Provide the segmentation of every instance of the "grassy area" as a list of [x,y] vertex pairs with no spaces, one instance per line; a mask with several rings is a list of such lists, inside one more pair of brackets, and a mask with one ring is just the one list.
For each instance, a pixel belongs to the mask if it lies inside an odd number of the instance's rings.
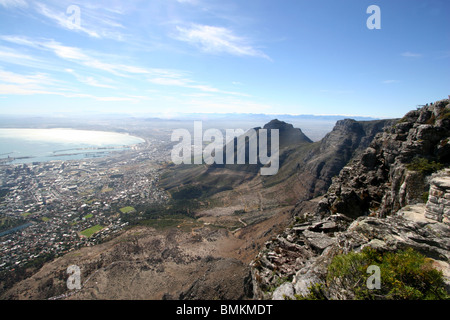
[[148,219],[139,221],[139,225],[143,225],[155,228],[156,229],[164,229],[168,228],[177,227],[184,231],[191,232],[193,228],[200,227],[204,225],[192,218],[190,218],[180,214],[174,215],[170,216],[170,215],[159,217],[160,218]]
[[128,206],[126,207],[124,207],[120,209],[121,212],[125,214],[128,213],[136,211],[134,207]]
[[89,238],[90,237],[97,232],[103,229],[104,227],[100,225],[96,225],[92,227],[91,227],[80,232],[80,234],[84,236]]
[[93,217],[93,214],[88,214],[83,217],[85,219],[89,219]]
[[46,222],[50,220],[51,219],[47,217],[43,217],[40,219],[44,222]]
[[184,221],[177,219],[166,219],[162,218],[164,219],[150,219],[142,221],[138,224],[143,225],[157,229],[164,229],[173,227],[177,227],[177,226]]

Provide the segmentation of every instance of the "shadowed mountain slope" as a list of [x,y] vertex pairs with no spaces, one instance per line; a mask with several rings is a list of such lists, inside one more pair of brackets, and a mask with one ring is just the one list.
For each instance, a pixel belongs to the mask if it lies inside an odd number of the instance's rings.
[[[325,192],[331,183],[331,178],[339,173],[343,166],[356,154],[367,147],[377,133],[382,131],[384,127],[391,125],[394,120],[357,121],[349,119],[338,121],[334,129],[320,141],[314,143],[299,129],[294,127],[290,124],[275,119],[265,125],[263,129],[278,129],[280,150],[279,155],[279,170],[277,174],[269,176],[260,176],[261,164],[248,164],[248,140],[245,145],[246,151],[246,164],[181,165],[169,167],[167,171],[163,176],[160,185],[171,193],[178,192],[187,186],[197,186],[197,196],[208,197],[223,191],[231,190],[241,185],[253,181],[252,185],[259,185],[258,189],[285,190],[281,192],[276,192],[280,202],[284,202],[287,199],[307,199]],[[234,138],[234,147],[235,157],[238,150],[237,138]],[[270,130],[269,130],[268,146],[270,146]],[[259,132],[260,128],[254,128],[255,132]],[[224,147],[224,160],[226,157],[226,152]]]

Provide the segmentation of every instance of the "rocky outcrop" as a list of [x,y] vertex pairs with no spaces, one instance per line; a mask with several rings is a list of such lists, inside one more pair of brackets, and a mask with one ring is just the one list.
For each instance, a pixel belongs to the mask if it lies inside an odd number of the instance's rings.
[[[327,275],[327,268],[334,256],[351,252],[358,252],[367,246],[384,251],[394,251],[412,248],[432,259],[435,267],[443,271],[447,287],[450,289],[450,227],[443,223],[424,218],[424,207],[422,203],[418,211],[419,218],[408,211],[401,211],[385,218],[371,217],[360,217],[354,220],[342,214],[333,214],[323,219],[318,219],[305,222],[298,222],[270,241],[266,242],[265,247],[251,264],[254,296],[260,299],[295,299],[295,295],[303,296],[309,293],[309,288],[317,283],[324,283]],[[350,295],[342,293],[337,287],[329,291],[329,299],[351,299]]]
[[322,213],[326,215],[327,211],[343,213],[354,218],[372,213],[382,217],[397,211],[405,205],[420,202],[422,194],[428,191],[429,184],[426,178],[433,163],[444,166],[450,164],[450,147],[448,143],[450,135],[450,109],[449,100],[445,99],[428,106],[410,112],[395,124],[376,136],[366,150],[345,167],[333,181],[321,205]]
[[430,187],[428,199],[426,205],[425,213],[425,217],[433,220],[450,224],[450,170],[448,169],[442,173],[437,175],[430,183]]
[[332,131],[325,136],[316,146],[307,152],[302,151],[301,153],[293,154],[294,159],[287,160],[297,163],[296,171],[291,173],[297,177],[296,183],[301,185],[302,192],[298,194],[298,200],[306,200],[324,194],[328,189],[334,176],[338,175],[341,170],[352,158],[366,149],[375,136],[385,128],[390,126],[397,120],[356,121],[351,119],[347,119],[338,121]]
[[[293,211],[293,224],[281,234],[266,243],[265,247],[251,264],[252,277],[255,297],[265,299],[284,299],[307,294],[311,286],[325,281],[328,265],[336,255],[359,251],[368,246],[384,251],[395,251],[411,247],[431,259],[435,267],[443,272],[446,285],[450,290],[450,227],[448,223],[450,179],[449,169],[430,175],[433,170],[449,166],[450,110],[449,100],[442,100],[418,110],[411,111],[405,117],[375,136],[369,146],[349,162],[334,179],[327,193],[322,197],[299,202]],[[352,294],[333,287],[327,294],[329,299],[352,299]],[[429,199],[424,203],[427,193]]]

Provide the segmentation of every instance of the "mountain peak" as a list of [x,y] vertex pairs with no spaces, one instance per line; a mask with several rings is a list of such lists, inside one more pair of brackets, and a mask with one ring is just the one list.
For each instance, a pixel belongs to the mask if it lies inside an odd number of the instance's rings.
[[280,134],[280,147],[301,143],[312,143],[312,140],[307,137],[299,128],[294,128],[293,125],[277,119],[273,119],[262,128],[269,130],[270,129],[278,129]]
[[265,126],[264,124],[264,129],[274,129],[285,130],[294,129],[293,125],[277,119],[273,119],[268,123]]

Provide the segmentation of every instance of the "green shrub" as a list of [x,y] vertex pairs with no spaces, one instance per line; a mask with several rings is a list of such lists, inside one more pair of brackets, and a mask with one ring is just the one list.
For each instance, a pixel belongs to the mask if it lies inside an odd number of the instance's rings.
[[424,158],[416,157],[407,165],[407,170],[417,171],[427,175],[440,170],[444,168],[443,164],[433,161],[430,162],[428,159]]
[[309,289],[309,293],[305,296],[295,294],[294,296],[296,300],[326,300],[325,287],[323,284],[317,283],[308,288]]
[[429,196],[429,192],[423,192],[422,197],[422,199],[423,203],[427,203]]
[[441,113],[441,115],[437,118],[439,119],[446,120],[450,119],[450,110],[447,108],[446,107],[443,113]]
[[[432,260],[409,248],[403,251],[393,252],[381,252],[371,248],[366,248],[359,253],[352,252],[344,255],[336,255],[328,267],[326,283],[310,287],[310,294],[302,299],[314,299],[332,296],[330,292],[340,292],[343,299],[368,300],[382,299],[387,300],[430,300],[449,299],[450,297],[446,291],[442,272],[432,268]],[[367,281],[371,274],[367,272],[367,268],[371,265],[379,266],[381,284],[380,289],[367,289]]]

